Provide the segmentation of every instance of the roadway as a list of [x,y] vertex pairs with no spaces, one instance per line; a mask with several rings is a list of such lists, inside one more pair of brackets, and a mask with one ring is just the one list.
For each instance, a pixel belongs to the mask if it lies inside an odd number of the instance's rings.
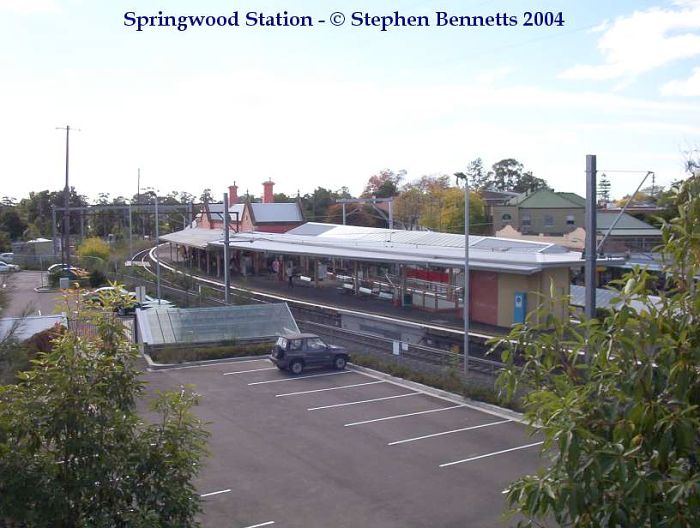
[[6,308],[0,313],[1,317],[20,317],[28,315],[50,315],[62,310],[60,308],[64,300],[63,296],[60,292],[54,291],[41,292],[36,290],[46,284],[46,276],[42,277],[42,272],[25,270],[18,272],[7,274],[6,281],[6,289],[8,293],[8,300]]

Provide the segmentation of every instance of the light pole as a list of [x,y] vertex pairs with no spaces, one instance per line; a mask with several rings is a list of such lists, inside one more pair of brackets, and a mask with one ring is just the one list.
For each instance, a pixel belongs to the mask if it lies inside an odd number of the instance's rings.
[[463,297],[463,322],[464,340],[463,344],[464,352],[464,373],[465,379],[469,374],[469,284],[469,232],[470,228],[469,209],[469,188],[468,175],[461,172],[455,173],[458,185],[459,179],[464,179],[464,274]]
[[465,185],[465,205],[464,210],[465,240],[464,269],[464,299],[463,303],[464,335],[464,374],[466,379],[469,373],[469,223],[469,190],[468,177],[465,173],[464,177]]
[[62,263],[67,265],[65,269],[70,269],[70,232],[70,220],[69,199],[70,195],[69,180],[69,151],[70,125],[66,125],[66,127],[57,127],[56,130],[66,130],[65,163],[65,176],[64,199],[63,234],[62,232]]
[[158,189],[155,193],[155,235],[156,243],[155,247],[156,265],[157,291],[158,304],[161,305],[161,289],[160,266],[160,261],[158,253],[159,241],[159,226],[158,203]]

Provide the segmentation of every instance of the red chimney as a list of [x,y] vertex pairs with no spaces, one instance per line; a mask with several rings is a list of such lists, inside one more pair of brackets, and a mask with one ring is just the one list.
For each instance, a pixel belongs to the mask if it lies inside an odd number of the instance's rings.
[[229,206],[232,206],[238,203],[238,197],[237,190],[238,188],[234,180],[234,184],[228,187],[229,191]]
[[273,189],[274,183],[270,179],[263,183],[264,190],[263,197],[263,203],[274,203]]

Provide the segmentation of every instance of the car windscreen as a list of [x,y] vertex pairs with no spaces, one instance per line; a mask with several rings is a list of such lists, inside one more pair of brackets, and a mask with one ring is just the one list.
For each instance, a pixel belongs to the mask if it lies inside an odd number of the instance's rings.
[[286,349],[287,347],[287,339],[286,339],[283,337],[279,337],[276,343],[276,345],[280,347],[282,349]]

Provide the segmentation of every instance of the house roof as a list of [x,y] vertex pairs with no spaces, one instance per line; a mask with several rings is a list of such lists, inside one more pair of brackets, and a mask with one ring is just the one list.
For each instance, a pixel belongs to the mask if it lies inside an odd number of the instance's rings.
[[262,203],[257,202],[249,204],[251,209],[253,219],[255,224],[270,223],[292,223],[303,222],[304,220],[299,204],[297,202],[285,203]]
[[523,208],[563,208],[568,209],[585,207],[585,199],[573,193],[555,192],[548,189],[541,189],[532,193],[524,193],[517,196],[508,201],[508,205]]
[[582,207],[586,207],[586,199],[580,196],[575,193],[567,192],[556,192],[556,194],[565,198]]
[[[622,213],[619,220],[609,236],[661,236],[661,231],[645,222],[626,213]],[[598,211],[596,216],[597,220],[597,229],[600,234],[605,234],[618,216],[619,212]]]
[[[304,220],[301,210],[297,202],[285,203],[271,203],[249,202],[253,223],[257,224],[270,223],[294,223],[303,222]],[[223,203],[213,203],[208,205],[210,216],[213,221],[223,222],[224,207]],[[232,221],[235,221],[237,212],[239,220],[242,219],[244,210],[247,204],[243,203],[238,203],[229,207],[229,211]]]

